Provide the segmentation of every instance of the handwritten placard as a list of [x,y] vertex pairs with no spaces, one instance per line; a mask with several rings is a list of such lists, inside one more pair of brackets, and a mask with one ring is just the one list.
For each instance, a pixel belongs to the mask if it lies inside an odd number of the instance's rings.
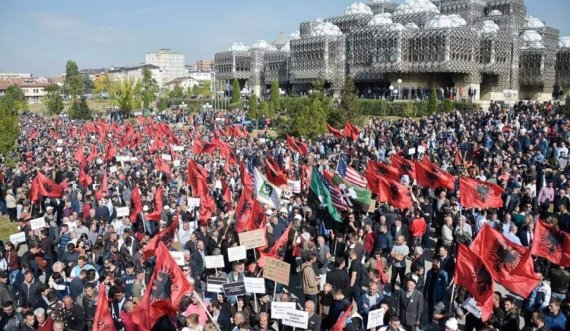
[[31,230],[36,230],[44,228],[46,225],[46,223],[44,217],[40,217],[42,218],[37,218],[30,221],[30,224]]
[[183,252],[171,251],[170,252],[170,253],[173,258],[177,264],[177,265],[182,266],[184,266],[185,265],[184,254]]
[[162,154],[161,157],[163,160],[170,161],[172,159],[171,156],[172,155],[166,154]]
[[377,309],[369,312],[368,316],[367,329],[371,329],[384,324],[384,319],[385,311],[382,309]]
[[289,285],[290,268],[290,264],[277,259],[271,258],[266,258],[265,265],[263,271],[263,277],[274,281],[284,285]]
[[229,247],[228,250],[228,260],[229,262],[241,260],[245,260],[246,258],[246,247],[244,246],[238,246],[234,247]]
[[173,151],[179,152],[184,151],[184,146],[181,146],[173,145],[172,148]]
[[242,232],[238,234],[240,243],[241,245],[246,247],[246,249],[251,249],[267,245],[265,233],[261,228],[256,230],[246,232]]
[[199,207],[200,205],[200,200],[199,198],[195,198],[189,197],[188,200],[188,206],[191,207]]

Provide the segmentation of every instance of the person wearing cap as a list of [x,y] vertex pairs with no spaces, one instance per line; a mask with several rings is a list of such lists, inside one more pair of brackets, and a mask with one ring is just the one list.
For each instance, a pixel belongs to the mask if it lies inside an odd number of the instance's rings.
[[447,320],[445,324],[445,331],[458,331],[459,329],[458,323],[457,319],[452,317]]
[[418,328],[423,311],[424,305],[424,298],[421,292],[416,289],[416,281],[412,278],[406,280],[406,284],[405,288],[402,288],[396,296],[396,311],[405,328],[410,331],[414,331]]

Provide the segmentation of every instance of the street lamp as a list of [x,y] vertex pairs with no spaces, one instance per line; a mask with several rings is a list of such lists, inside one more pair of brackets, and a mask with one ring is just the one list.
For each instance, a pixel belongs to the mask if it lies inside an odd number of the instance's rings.
[[398,79],[397,81],[398,85],[398,99],[401,99],[401,94],[400,96],[401,90],[402,79]]
[[394,86],[392,85],[389,86],[390,95],[390,99],[393,100],[393,94]]

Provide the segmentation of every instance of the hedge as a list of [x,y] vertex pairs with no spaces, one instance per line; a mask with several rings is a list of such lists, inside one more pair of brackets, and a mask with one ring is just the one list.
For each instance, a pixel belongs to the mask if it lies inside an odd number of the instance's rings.
[[[358,102],[361,113],[365,115],[378,116],[388,116],[415,117],[429,115],[427,100],[419,101],[394,102],[390,101],[373,99],[359,99]],[[451,104],[451,108],[463,112],[474,111],[479,109],[479,104],[469,102],[461,101],[445,102],[438,102],[438,111],[441,112],[448,110]]]

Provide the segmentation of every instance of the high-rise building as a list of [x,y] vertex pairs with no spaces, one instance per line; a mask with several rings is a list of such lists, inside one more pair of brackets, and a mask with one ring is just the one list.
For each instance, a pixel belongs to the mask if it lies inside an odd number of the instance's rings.
[[161,80],[163,84],[165,84],[177,78],[185,76],[185,61],[184,54],[178,53],[173,53],[168,49],[162,49],[157,52],[147,53],[146,56],[146,64],[151,64],[159,67],[160,69]]
[[196,71],[213,71],[214,61],[212,60],[198,60],[196,63]]

